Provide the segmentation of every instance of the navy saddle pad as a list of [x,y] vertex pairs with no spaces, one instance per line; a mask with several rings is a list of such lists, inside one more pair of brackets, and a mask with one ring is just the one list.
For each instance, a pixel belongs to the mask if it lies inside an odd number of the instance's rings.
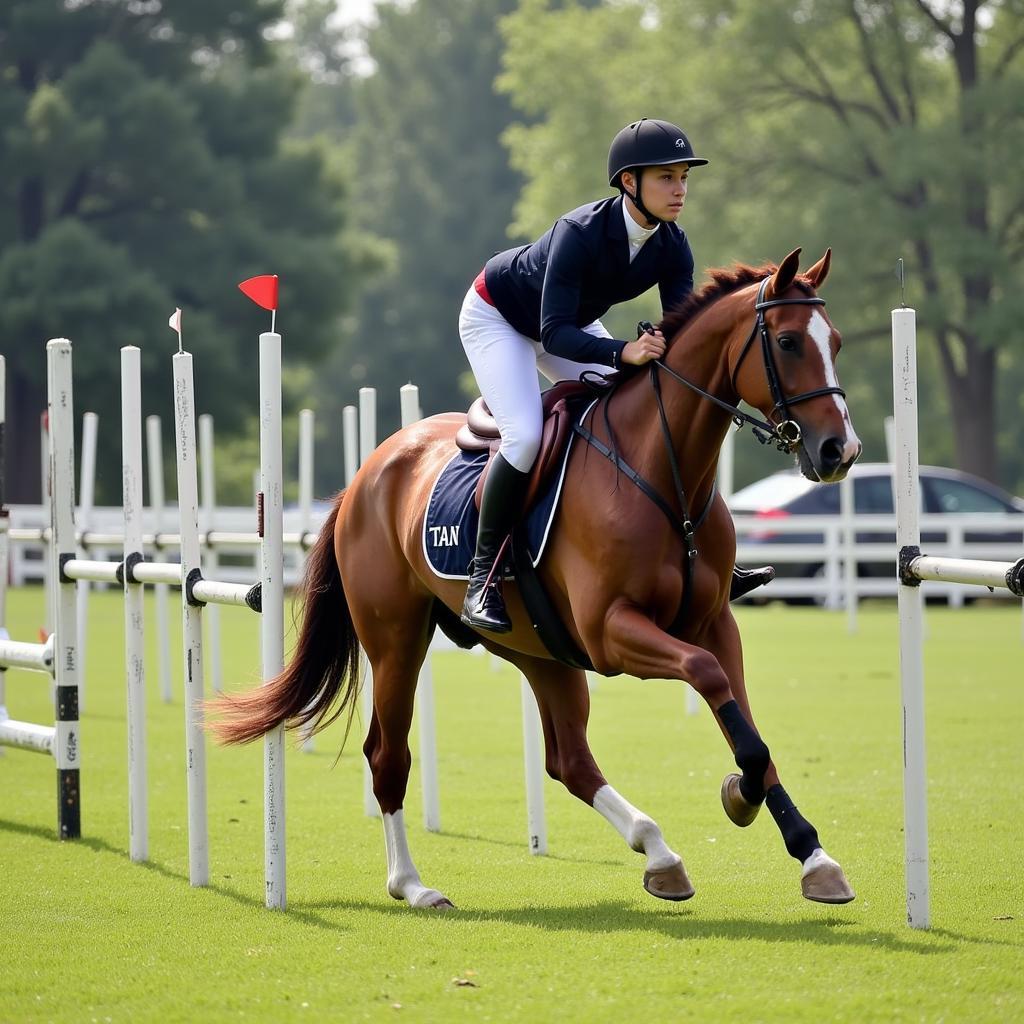
[[[474,500],[475,489],[488,457],[488,452],[466,452],[459,450],[441,471],[432,489],[424,522],[423,545],[428,564],[434,573],[442,578],[468,580],[468,568],[474,554],[479,515]],[[540,563],[561,492],[569,455],[574,439],[572,434],[558,471],[550,480],[528,514],[525,528],[534,567]]]

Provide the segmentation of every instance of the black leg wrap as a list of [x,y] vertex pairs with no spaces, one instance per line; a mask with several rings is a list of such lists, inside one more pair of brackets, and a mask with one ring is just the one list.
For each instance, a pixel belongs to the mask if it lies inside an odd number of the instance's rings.
[[802,816],[780,783],[767,790],[766,803],[779,828],[789,854],[802,863],[821,845],[815,828]]
[[743,715],[736,701],[732,700],[720,707],[717,713],[733,742],[736,763],[742,772],[739,787],[742,796],[750,805],[759,805],[765,800],[764,777],[770,761],[769,749]]

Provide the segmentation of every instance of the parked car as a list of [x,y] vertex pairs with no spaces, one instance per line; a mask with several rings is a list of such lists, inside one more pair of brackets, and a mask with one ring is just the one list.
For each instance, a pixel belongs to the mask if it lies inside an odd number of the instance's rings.
[[[822,544],[824,537],[820,532],[795,533],[772,528],[773,522],[793,516],[840,514],[840,484],[817,484],[805,478],[796,468],[775,473],[736,492],[728,503],[734,514],[752,515],[765,526],[742,537],[743,545],[765,544],[764,561],[771,561],[770,544]],[[1024,527],[1024,501],[973,475],[948,468],[921,466],[920,471],[920,489],[923,513],[1018,515],[1022,517],[1020,528],[1010,530],[983,526],[965,531],[964,540],[968,543],[1010,544],[1021,547]],[[849,473],[853,486],[855,512],[867,515],[893,515],[894,507],[891,464],[884,463],[855,464]],[[823,562],[810,560],[805,563],[781,562],[776,566],[779,577],[811,577],[822,572]],[[894,571],[893,561],[859,563],[859,576],[891,576]],[[895,532],[857,531],[857,543],[895,543]],[[944,542],[945,534],[923,530],[922,544]]]

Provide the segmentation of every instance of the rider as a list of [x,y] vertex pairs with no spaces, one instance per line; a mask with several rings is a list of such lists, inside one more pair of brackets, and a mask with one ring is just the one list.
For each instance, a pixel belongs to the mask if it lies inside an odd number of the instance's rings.
[[[694,259],[684,232],[676,224],[685,202],[689,169],[709,162],[695,155],[687,136],[674,124],[645,117],[624,127],[613,139],[608,156],[609,185],[621,194],[579,207],[561,217],[538,241],[493,255],[465,295],[459,321],[461,339],[481,393],[498,425],[502,439],[483,488],[475,553],[461,619],[467,625],[499,634],[512,628],[493,567],[502,544],[520,515],[529,473],[540,446],[543,423],[538,370],[552,382],[577,378],[588,369],[608,375],[626,364],[640,366],[665,354],[666,340],[658,329],[627,342],[612,338],[599,319],[614,304],[633,299],[658,284],[663,311],[674,308],[692,291]],[[756,577],[753,587],[772,578],[770,568]]]

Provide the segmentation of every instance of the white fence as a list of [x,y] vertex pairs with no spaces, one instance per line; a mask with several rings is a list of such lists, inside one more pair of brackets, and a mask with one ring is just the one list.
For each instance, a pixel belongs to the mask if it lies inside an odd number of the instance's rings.
[[[255,507],[220,507],[213,512],[211,531],[218,555],[217,578],[229,582],[250,582],[259,567],[259,546],[253,541],[258,526]],[[43,505],[11,505],[11,528],[10,583],[15,586],[43,581],[45,571],[44,548],[37,536],[48,525],[47,512]],[[89,515],[90,529],[80,536],[80,543],[92,558],[118,560],[123,547],[123,511],[118,507],[94,507]],[[144,547],[148,557],[160,550],[169,562],[178,560],[179,538],[175,532],[157,529],[158,524],[178,523],[177,506],[169,505],[157,516],[152,508],[145,508],[143,514]],[[326,512],[314,514],[308,526],[301,508],[284,511],[284,535],[298,541],[305,529],[312,536],[318,532]],[[298,543],[285,544],[284,557],[286,586],[293,586],[301,580],[303,555]],[[201,546],[207,546],[206,533],[200,535]]]
[[[899,584],[896,573],[896,516],[859,514],[847,518],[835,515],[796,515],[780,518],[734,514],[737,537],[737,561],[742,565],[773,564],[781,572],[789,567],[815,575],[776,578],[766,589],[754,592],[753,597],[812,599],[829,608],[845,608],[851,584],[855,600],[871,597],[896,597]],[[1014,562],[1024,549],[1024,516],[984,514],[932,514],[919,517],[929,554]],[[982,596],[1013,597],[1004,591],[991,595],[987,588],[937,583],[929,587],[929,595],[946,597],[954,607],[963,604],[965,599]],[[1014,538],[1006,542],[978,541],[973,535],[1000,533]],[[862,574],[851,580],[846,567],[855,559]],[[787,537],[821,536],[811,543],[786,541]],[[885,572],[876,576],[862,575],[868,571]]]
[[[854,599],[897,596],[895,515],[855,515],[848,521],[839,515],[797,515],[781,518],[736,514],[737,561],[744,565],[773,564],[782,572],[790,568],[814,574],[779,578],[752,596],[756,599],[810,599],[830,609],[844,608],[852,581]],[[921,527],[929,554],[1000,561],[1015,561],[1024,549],[1024,516],[979,514],[961,515],[922,515]],[[249,539],[232,544],[230,534],[253,534],[256,514],[250,507],[221,507],[212,516],[219,559],[217,577],[230,582],[250,581],[258,565],[259,550]],[[26,537],[47,523],[44,506],[11,506],[11,584],[42,582],[45,569],[42,543]],[[116,559],[121,549],[122,514],[120,508],[95,507],[90,513],[90,528],[84,539],[91,557]],[[946,597],[954,607],[973,597],[996,596],[1013,600],[1008,592],[955,584],[933,583],[928,595]],[[177,558],[177,535],[167,532],[157,533],[155,512],[147,507],[142,518],[147,552],[153,555],[152,535],[156,534],[169,561]],[[325,513],[315,510],[307,527],[300,508],[284,511],[284,533],[296,539],[305,526],[312,535],[318,532]],[[302,552],[295,544],[285,546],[285,584],[293,587],[301,578]],[[974,541],[973,534],[1001,533],[1016,538],[1004,543]],[[862,574],[869,568],[884,575],[861,575],[850,581],[845,569],[854,557]],[[177,507],[167,507],[159,522],[177,522]],[[786,537],[819,537],[812,542],[786,542]],[[875,537],[853,541],[851,556],[850,537]]]

